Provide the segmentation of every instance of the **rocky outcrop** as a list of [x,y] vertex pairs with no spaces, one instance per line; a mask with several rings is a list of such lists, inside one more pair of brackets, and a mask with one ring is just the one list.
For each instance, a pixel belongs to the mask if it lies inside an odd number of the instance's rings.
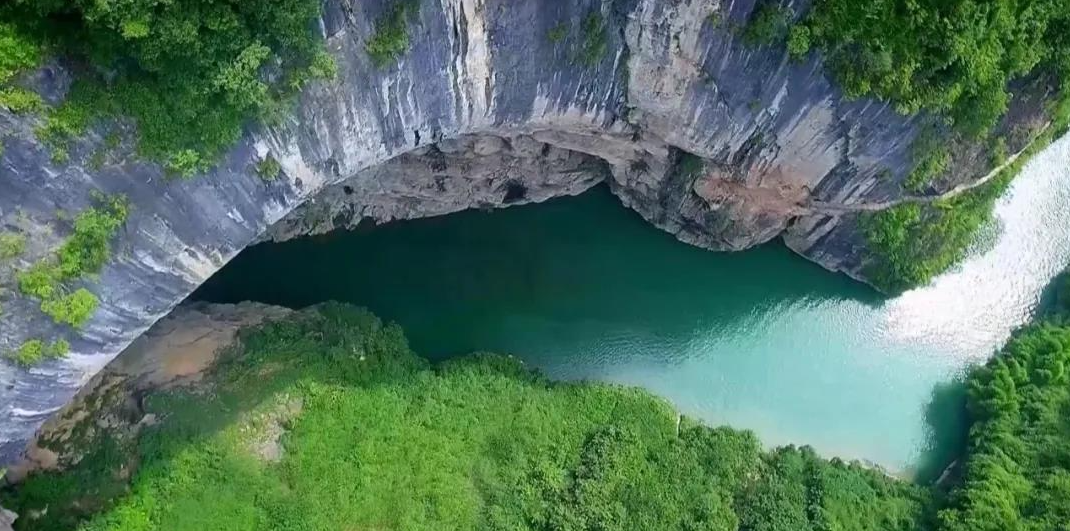
[[[58,164],[33,134],[41,118],[0,112],[4,149],[0,163],[0,227],[29,235],[30,247],[20,258],[0,266],[0,281],[10,286],[13,272],[50,252],[69,229],[69,214],[87,207],[95,192],[126,195],[134,208],[101,274],[79,281],[102,301],[93,318],[80,331],[57,325],[38,310],[39,302],[5,289],[0,317],[0,352],[15,349],[30,337],[69,340],[71,354],[28,370],[0,363],[0,463],[12,461],[41,422],[60,409],[89,378],[243,248],[262,237],[284,237],[359,223],[440,214],[465,208],[502,206],[578,192],[604,179],[624,204],[685,242],[716,250],[743,249],[782,236],[791,248],[831,269],[862,277],[862,248],[855,211],[806,209],[809,204],[846,205],[895,199],[912,164],[909,149],[922,118],[900,116],[886,103],[845,99],[826,74],[819,56],[793,62],[779,46],[746,47],[736,35],[753,10],[754,0],[527,0],[425,0],[410,30],[410,48],[397,64],[377,69],[365,51],[366,41],[391,0],[326,0],[320,28],[338,65],[339,78],[307,88],[289,119],[249,131],[212,171],[190,180],[175,180],[132,154],[129,137],[119,149],[109,150],[101,132],[93,131],[70,147],[70,161]],[[61,99],[70,77],[54,64],[28,80],[52,102]],[[256,175],[255,165],[269,156],[283,169],[278,178],[267,182]],[[604,43],[604,52],[592,62],[579,57],[578,50],[589,39]],[[600,32],[580,29],[591,15],[603,23]],[[551,28],[569,28],[563,41],[547,37]]]
[[214,365],[220,354],[236,342],[240,329],[283,318],[293,312],[285,308],[255,303],[232,305],[193,303],[181,305],[154,325],[97,374],[58,412],[43,425],[18,461],[8,468],[7,479],[17,484],[33,471],[64,469],[78,462],[93,447],[99,433],[103,432],[118,442],[133,441],[141,427],[156,421],[142,410],[143,397],[152,392],[182,386],[196,385]]
[[603,161],[590,155],[553,146],[526,135],[507,137],[484,135],[466,135],[413,150],[322,190],[270,228],[264,237],[280,241],[299,236],[324,233],[332,230],[353,228],[364,222],[378,223],[448,214],[470,208],[490,208],[539,202],[555,197],[576,195],[603,181],[609,172]]
[[4,509],[0,506],[0,531],[13,531],[12,525],[18,517],[18,515],[11,511]]

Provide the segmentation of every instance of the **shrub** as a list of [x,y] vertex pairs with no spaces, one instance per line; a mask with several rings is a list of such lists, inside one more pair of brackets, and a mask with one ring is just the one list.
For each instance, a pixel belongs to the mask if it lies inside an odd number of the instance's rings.
[[37,112],[45,108],[44,102],[40,96],[36,93],[28,90],[16,87],[10,87],[8,88],[0,89],[0,106],[4,107],[14,113],[19,114]]
[[804,58],[809,52],[811,48],[810,31],[808,27],[801,25],[796,25],[791,28],[788,35],[787,47],[790,55],[793,59],[800,60]]
[[25,252],[26,246],[26,238],[24,235],[10,232],[2,232],[0,235],[0,260],[9,260],[20,257]]
[[121,197],[101,198],[99,205],[83,211],[75,218],[73,233],[58,250],[59,266],[63,280],[75,279],[87,274],[99,272],[109,256],[109,242],[118,230],[125,222],[129,212],[129,207],[125,199]]
[[277,160],[272,157],[268,156],[257,163],[256,167],[256,171],[260,178],[265,181],[272,181],[278,178],[281,172],[281,167]]
[[791,20],[791,14],[789,10],[780,6],[773,2],[766,2],[757,6],[743,32],[743,41],[749,45],[771,45],[782,41],[788,31]]
[[417,16],[419,8],[419,2],[415,0],[397,0],[376,22],[374,35],[370,38],[366,45],[366,49],[376,67],[382,68],[393,63],[408,50],[410,44],[408,32],[408,18]]
[[864,269],[873,284],[883,291],[893,293],[924,284],[962,259],[979,228],[990,221],[993,206],[1031,156],[1051,143],[1053,131],[1049,130],[1033,140],[1016,160],[985,184],[953,197],[928,204],[906,203],[880,212],[864,214],[861,220],[862,231],[867,242],[867,257]]
[[567,37],[568,31],[568,27],[565,23],[561,23],[550,29],[547,33],[547,39],[552,43],[557,44],[563,41]]
[[[401,331],[353,308],[331,304],[241,333],[241,343],[226,354],[207,382],[211,393],[180,389],[146,395],[142,403],[162,422],[144,428],[129,452],[94,453],[115,446],[108,434],[78,444],[94,451],[65,473],[42,472],[30,477],[2,502],[20,513],[40,515],[24,521],[24,529],[124,530],[145,528],[177,529],[259,529],[268,521],[273,529],[597,529],[607,531],[658,530],[810,529],[808,514],[821,519],[814,529],[918,530],[930,495],[925,490],[858,466],[822,459],[807,447],[764,451],[753,433],[709,427],[680,416],[663,401],[641,390],[598,383],[552,383],[510,357],[482,354],[433,366],[410,351]],[[274,425],[285,429],[279,463],[264,462],[258,451]]]
[[586,66],[593,66],[598,64],[602,60],[606,53],[607,47],[607,35],[604,21],[600,13],[595,12],[588,15],[584,20],[581,27],[582,35],[583,40],[578,55],[579,61]]
[[1070,464],[1067,440],[1070,423],[1065,413],[1070,406],[1070,389],[1067,370],[1070,365],[1070,327],[1063,317],[1045,318],[1017,332],[1002,350],[982,367],[973,368],[968,375],[968,410],[971,423],[969,444],[964,469],[965,477],[951,493],[948,504],[939,514],[940,530],[945,531],[1002,531],[1012,529],[1059,529],[1070,517]]
[[73,293],[56,298],[44,299],[41,304],[41,310],[52,318],[56,323],[67,324],[79,329],[90,318],[97,307],[99,302],[96,296],[84,288],[80,288]]
[[300,81],[297,85],[293,87],[295,90],[300,88],[306,82],[313,79],[334,80],[338,74],[338,67],[333,57],[324,50],[317,50],[313,56],[307,74],[303,76],[296,76]]
[[723,19],[721,12],[716,9],[706,16],[706,21],[711,27],[716,28],[721,26]]
[[993,136],[988,143],[989,157],[989,163],[991,167],[996,168],[1007,162],[1009,156],[1008,149],[1005,138],[1002,136]]
[[171,154],[166,162],[165,168],[171,175],[183,178],[187,178],[191,177],[199,171],[203,169],[207,169],[202,160],[201,156],[197,151],[190,149],[184,149]]
[[[40,59],[40,48],[37,42],[23,32],[14,24],[5,20],[0,20],[0,85],[6,83],[18,73],[36,65]],[[6,14],[0,8],[0,15]]]
[[813,44],[824,53],[836,79],[850,96],[870,96],[891,101],[904,114],[926,109],[949,118],[958,130],[972,138],[980,138],[1005,112],[1008,99],[1007,86],[1011,80],[1043,70],[1062,78],[1070,69],[1070,13],[1060,0],[1042,0],[1026,4],[1013,0],[973,0],[912,3],[906,6],[900,0],[817,0],[802,23],[809,28]]
[[17,277],[21,293],[41,299],[49,299],[55,294],[62,279],[59,270],[54,260],[47,259],[36,262],[28,269],[19,273]]
[[30,367],[38,364],[43,361],[50,359],[57,359],[65,357],[69,350],[69,343],[61,339],[49,344],[39,339],[32,339],[24,343],[15,351],[6,354],[7,358],[22,367]]
[[111,114],[115,106],[112,97],[99,84],[77,81],[73,85],[67,100],[47,114],[45,123],[37,128],[35,132],[38,139],[53,149],[53,159],[67,160],[67,145],[70,139],[80,136],[86,132],[94,116]]
[[97,205],[82,212],[75,218],[73,232],[61,246],[55,255],[40,260],[17,275],[21,293],[43,300],[40,309],[58,323],[65,323],[79,328],[90,317],[97,307],[98,301],[95,295],[83,288],[68,294],[62,294],[62,284],[100,271],[110,255],[110,241],[128,217],[129,209],[125,199],[120,197],[99,197]]
[[951,155],[947,145],[947,139],[941,137],[934,128],[927,128],[914,139],[911,151],[914,162],[914,167],[904,182],[904,187],[911,192],[921,193],[932,184],[933,180],[938,177],[946,171],[951,162]]

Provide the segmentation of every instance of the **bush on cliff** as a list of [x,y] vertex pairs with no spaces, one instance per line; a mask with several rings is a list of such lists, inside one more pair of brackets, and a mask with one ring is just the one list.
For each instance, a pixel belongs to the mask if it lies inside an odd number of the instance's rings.
[[1012,163],[1008,164],[984,184],[959,195],[929,203],[906,203],[878,212],[863,215],[860,224],[867,243],[866,273],[873,284],[887,293],[895,293],[924,284],[962,259],[975,239],[979,228],[990,222],[993,207],[1031,157],[1049,145],[1057,136],[1065,133],[1070,123],[1070,93],[1062,92],[1058,98],[1049,104],[1050,126],[1033,140]]
[[129,211],[129,206],[125,198],[120,196],[110,197],[101,196],[96,199],[98,204],[83,211],[74,219],[72,232],[54,255],[41,259],[17,275],[20,290],[23,294],[41,299],[41,310],[56,322],[80,327],[90,318],[98,303],[97,297],[83,287],[67,294],[65,284],[99,272],[109,258],[111,250],[111,241],[126,221]]

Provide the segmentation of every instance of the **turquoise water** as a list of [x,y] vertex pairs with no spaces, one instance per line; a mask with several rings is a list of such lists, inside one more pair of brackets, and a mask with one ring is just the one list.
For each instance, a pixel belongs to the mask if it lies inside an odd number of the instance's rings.
[[249,248],[213,278],[193,297],[218,302],[253,300],[298,307],[332,299],[353,302],[403,326],[415,350],[437,359],[479,350],[513,353],[556,378],[601,380],[642,386],[672,401],[682,411],[710,422],[755,430],[767,444],[810,444],[826,455],[866,460],[905,472],[916,463],[929,438],[924,411],[936,385],[951,380],[970,363],[985,359],[1032,310],[1046,282],[1070,260],[1070,237],[1063,222],[1070,213],[1070,184],[1066,178],[1067,142],[1059,142],[1031,164],[996,210],[999,224],[988,231],[969,260],[928,287],[888,300],[845,277],[827,272],[775,244],[741,253],[711,253],[681,243],[645,223],[601,187],[578,197],[492,212],[470,212]]

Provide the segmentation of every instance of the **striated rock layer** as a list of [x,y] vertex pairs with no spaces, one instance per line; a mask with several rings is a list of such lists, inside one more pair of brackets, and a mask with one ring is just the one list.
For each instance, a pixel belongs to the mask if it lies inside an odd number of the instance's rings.
[[[388,0],[325,0],[320,29],[339,67],[338,79],[309,88],[284,123],[251,130],[212,171],[191,180],[168,180],[160,168],[132,156],[128,137],[120,149],[104,153],[103,133],[94,131],[70,147],[71,161],[58,165],[32,134],[41,117],[15,116],[0,109],[0,227],[29,235],[29,251],[12,264],[0,264],[0,283],[11,286],[14,272],[56,248],[69,231],[69,215],[90,205],[93,191],[127,196],[134,208],[101,275],[82,281],[102,302],[90,322],[78,331],[55,324],[38,310],[39,302],[6,288],[1,294],[0,351],[13,350],[29,338],[68,339],[71,355],[28,370],[0,363],[0,464],[12,461],[41,423],[62,407],[89,378],[249,243],[265,238],[281,238],[360,223],[442,214],[472,207],[496,207],[576,193],[605,180],[624,204],[683,241],[715,250],[740,250],[781,236],[793,250],[829,268],[864,280],[856,204],[895,200],[911,167],[910,147],[921,118],[900,116],[887,103],[846,99],[829,79],[819,56],[792,62],[780,47],[746,47],[735,34],[753,10],[754,0],[525,0],[425,0],[410,29],[411,49],[394,65],[376,69],[364,49],[377,18],[391,5]],[[580,23],[593,13],[604,21],[605,53],[592,65],[577,52],[587,38]],[[61,99],[70,78],[61,66],[49,66],[29,80],[52,102]],[[266,156],[281,163],[279,178],[265,182],[254,169]],[[553,43],[547,33],[564,23],[567,38]]]

